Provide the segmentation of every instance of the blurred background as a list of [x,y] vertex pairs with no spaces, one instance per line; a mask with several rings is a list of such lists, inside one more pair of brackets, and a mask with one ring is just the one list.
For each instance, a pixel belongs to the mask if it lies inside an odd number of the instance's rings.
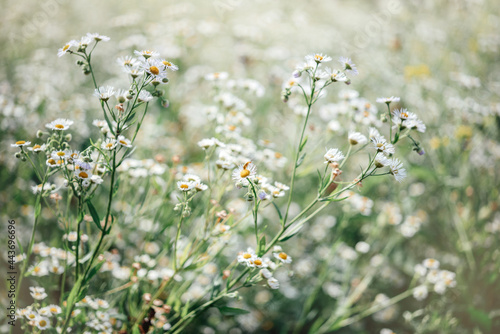
[[[135,50],[154,49],[179,66],[180,70],[172,75],[165,93],[171,104],[166,110],[158,104],[145,121],[134,157],[138,159],[178,155],[185,161],[202,161],[196,142],[212,133],[203,126],[202,107],[209,99],[202,77],[211,72],[228,72],[231,78],[249,78],[257,80],[265,89],[261,96],[250,99],[254,125],[246,136],[271,140],[285,156],[292,157],[295,140],[296,113],[279,99],[282,86],[305,55],[313,53],[350,57],[361,72],[349,87],[374,104],[377,96],[401,96],[400,105],[418,114],[427,125],[427,132],[419,138],[426,155],[409,154],[406,163],[411,176],[404,184],[388,188],[381,179],[368,184],[360,191],[375,202],[374,211],[364,215],[351,215],[345,243],[353,245],[365,231],[385,214],[383,203],[396,203],[403,215],[418,212],[426,221],[420,232],[410,238],[403,238],[389,255],[388,272],[376,283],[379,289],[392,296],[412,279],[414,265],[427,257],[440,258],[444,266],[457,272],[457,288],[445,296],[438,296],[424,305],[408,299],[393,315],[371,319],[343,332],[376,333],[383,327],[390,327],[398,333],[500,333],[500,253],[499,248],[500,216],[499,212],[500,106],[500,2],[493,0],[429,0],[275,1],[254,0],[178,1],[76,1],[62,0],[24,1],[2,0],[0,47],[0,216],[2,227],[8,219],[17,219],[19,238],[26,240],[33,215],[31,189],[36,180],[27,166],[18,161],[10,144],[22,139],[34,141],[37,130],[57,117],[73,119],[78,125],[73,129],[74,143],[81,143],[97,131],[89,126],[100,114],[89,79],[79,72],[71,57],[57,58],[57,49],[88,32],[96,32],[111,37],[111,42],[101,44],[95,55],[99,85],[116,85],[122,76],[115,58],[130,54]],[[286,327],[286,303],[278,301],[297,298],[297,305],[302,305],[308,293],[307,288],[301,293],[273,296],[275,305],[249,319],[237,320],[245,332],[274,331]],[[321,136],[329,120],[318,114],[312,117],[309,131],[318,137],[308,144],[316,154],[322,154],[325,146],[334,146],[333,135]],[[334,298],[330,285],[320,283],[318,309],[328,306]],[[426,307],[427,318],[407,316],[402,316],[404,310],[414,311]],[[42,231],[42,238],[47,244],[60,237],[49,230]],[[317,279],[303,275],[295,290]],[[339,123],[334,132],[341,136],[348,131]],[[307,254],[309,245],[304,239],[298,248]],[[337,101],[336,91],[326,98]],[[319,259],[310,271],[319,270]],[[209,317],[200,326],[211,323]],[[304,193],[310,184],[304,182]]]

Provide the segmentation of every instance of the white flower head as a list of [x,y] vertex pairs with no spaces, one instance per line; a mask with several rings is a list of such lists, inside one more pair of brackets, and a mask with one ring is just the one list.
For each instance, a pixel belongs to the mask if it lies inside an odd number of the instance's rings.
[[396,181],[400,182],[407,176],[406,171],[403,167],[403,164],[398,159],[394,158],[395,159],[390,159],[389,165],[390,171],[390,173],[394,175]]
[[384,103],[388,104],[392,102],[399,102],[401,98],[392,96],[390,97],[381,97],[376,99],[376,102],[379,103]]
[[59,118],[50,123],[46,124],[46,127],[52,130],[61,131],[67,130],[73,123],[73,121],[67,119]]
[[338,162],[345,158],[345,157],[341,151],[335,148],[330,148],[332,149],[327,150],[326,154],[324,155],[325,161],[326,159],[325,163],[331,163]]
[[178,189],[181,191],[185,192],[189,191],[194,188],[196,184],[194,182],[190,181],[178,181],[177,184]]
[[20,141],[15,142],[17,143],[11,144],[11,147],[22,147],[27,146],[31,144],[31,142],[22,140]]
[[240,182],[244,180],[251,179],[255,178],[257,167],[250,161],[249,161],[244,164],[241,164],[233,171],[232,176],[233,180]]
[[103,86],[96,89],[95,88],[94,95],[94,96],[98,97],[101,101],[108,101],[113,95],[114,97],[115,92],[114,88],[110,86]]
[[333,59],[325,54],[324,56],[322,53],[317,53],[315,54],[307,55],[305,58],[306,61],[313,61],[319,64],[321,63],[328,62],[332,60]]
[[343,69],[346,73],[351,75],[354,76],[358,75],[359,72],[358,71],[355,64],[353,63],[352,62],[350,58],[342,57],[339,58],[339,62],[343,67]]
[[357,144],[363,145],[367,143],[367,138],[362,134],[358,132],[349,132],[348,137],[349,143],[354,146],[355,145],[359,145]]
[[112,138],[107,138],[106,140],[102,142],[101,147],[102,149],[110,151],[116,148],[117,144],[117,140],[116,140]]

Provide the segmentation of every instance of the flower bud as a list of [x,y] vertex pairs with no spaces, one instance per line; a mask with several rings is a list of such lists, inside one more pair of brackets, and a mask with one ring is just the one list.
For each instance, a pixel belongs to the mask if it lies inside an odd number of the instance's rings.
[[72,135],[70,134],[66,134],[64,138],[66,140],[64,141],[70,142],[72,139]]
[[41,138],[43,136],[43,132],[40,130],[38,130],[36,134],[37,139],[38,138]]

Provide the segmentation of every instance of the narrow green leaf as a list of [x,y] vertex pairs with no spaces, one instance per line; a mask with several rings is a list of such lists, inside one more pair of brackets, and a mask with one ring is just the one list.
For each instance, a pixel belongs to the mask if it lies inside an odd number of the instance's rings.
[[306,153],[303,153],[298,160],[296,166],[299,167],[303,162],[306,155]]
[[324,202],[328,201],[329,202],[339,202],[344,200],[348,198],[348,197],[341,198],[337,198],[325,197],[327,198],[322,198],[318,201]]
[[229,307],[223,306],[224,307],[219,307],[220,312],[224,315],[229,316],[239,315],[251,313],[249,311],[242,309]]
[[262,256],[266,246],[266,240],[265,235],[263,236],[262,237],[259,242],[258,248],[258,252],[259,256]]
[[271,202],[275,208],[277,212],[280,219],[280,220],[284,220],[283,219],[282,215],[277,205],[273,202]]
[[100,219],[96,210],[90,200],[88,200],[87,203],[88,208],[94,222],[97,227],[100,231],[102,231],[101,222],[100,224]]
[[306,137],[300,145],[299,150],[299,152],[301,152],[305,146],[308,140],[308,136],[306,136]]

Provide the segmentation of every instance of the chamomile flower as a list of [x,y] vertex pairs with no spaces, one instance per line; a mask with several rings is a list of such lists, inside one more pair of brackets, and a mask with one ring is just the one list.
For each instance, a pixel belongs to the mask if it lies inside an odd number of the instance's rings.
[[39,316],[37,312],[32,310],[27,310],[29,311],[23,312],[25,317],[29,320],[31,321],[35,320],[39,318]]
[[89,171],[80,170],[76,170],[74,173],[76,178],[77,178],[83,181],[88,181],[89,183],[92,177],[92,173]]
[[119,137],[118,135],[117,143],[122,146],[129,148],[133,147],[132,146],[131,141],[123,136],[121,134]]
[[409,112],[406,108],[402,108],[400,109],[396,109],[392,111],[392,119],[394,123],[398,124],[405,120],[416,120],[417,118],[417,116],[413,113]]
[[339,58],[339,62],[343,67],[344,71],[348,74],[355,76],[359,74],[355,64],[353,63],[352,62],[350,58],[342,57]]
[[111,150],[115,149],[117,145],[117,141],[115,139],[111,138],[107,138],[103,143],[102,141],[101,147],[102,149],[111,151]]
[[138,100],[140,102],[145,102],[145,103],[150,101],[154,98],[153,97],[150,92],[146,91],[147,90],[143,90],[139,93]]
[[322,53],[317,53],[315,54],[308,55],[305,57],[306,61],[313,61],[319,64],[321,63],[328,62],[332,60],[333,59],[325,54],[324,56]]
[[30,287],[30,293],[32,297],[36,300],[41,300],[45,299],[48,295],[45,293],[45,289],[41,287]]
[[277,252],[273,253],[273,255],[276,259],[280,260],[283,263],[291,263],[293,258],[286,253],[282,251],[280,252],[279,253]]
[[324,72],[326,76],[327,77],[333,82],[346,82],[349,80],[345,74],[345,73],[342,72],[338,70],[329,68],[330,67],[326,67]]
[[254,251],[250,248],[248,248],[246,252],[240,252],[237,257],[237,261],[240,263],[244,264],[248,264],[249,262],[254,260],[257,257]]
[[121,66],[125,68],[134,68],[138,66],[139,66],[140,62],[135,58],[127,55],[127,56],[120,57],[117,59],[117,63]]
[[137,50],[133,53],[144,58],[145,59],[154,58],[159,56],[160,55],[158,52],[150,50],[145,50],[137,51]]
[[43,186],[43,190],[42,188],[42,184],[36,185],[38,186],[31,186],[33,194],[37,194],[43,192],[41,191],[45,191],[52,190],[52,184],[48,183],[45,183]]
[[248,266],[251,267],[259,268],[263,268],[267,267],[266,263],[261,259],[263,258],[258,257],[254,257],[253,259],[247,262]]
[[11,147],[23,147],[27,146],[31,144],[31,142],[22,140],[20,141],[15,142],[17,143],[11,144]]
[[267,280],[267,282],[268,286],[272,289],[279,289],[279,282],[276,278],[272,277]]
[[125,66],[124,68],[123,66],[123,71],[128,74],[133,78],[136,78],[142,75],[143,75],[144,71],[140,68],[136,67]]
[[36,144],[32,147],[30,147],[26,148],[30,151],[35,152],[37,152],[35,153],[45,151],[46,147],[46,145],[45,144],[39,145],[40,144]]
[[251,179],[255,177],[256,173],[256,169],[257,169],[255,165],[249,161],[244,164],[240,164],[237,169],[233,170],[232,177],[234,181],[240,182],[244,180]]
[[395,149],[393,145],[392,144],[387,142],[385,138],[383,136],[379,136],[377,137],[373,137],[371,140],[374,146],[374,147],[377,151],[382,153],[386,155],[386,156],[391,155],[395,153]]
[[376,99],[376,102],[379,103],[384,103],[388,104],[392,102],[399,102],[401,98],[392,96],[390,97],[381,97]]
[[272,277],[273,277],[271,272],[267,269],[261,269],[260,272],[261,276],[266,279],[268,279]]
[[328,150],[324,156],[325,160],[325,163],[331,163],[338,162],[345,158],[345,157],[341,151],[335,148],[332,148]]
[[394,175],[396,181],[400,182],[407,176],[406,174],[406,170],[403,168],[403,164],[398,159],[394,158],[395,159],[390,159],[389,165],[390,171],[390,173]]
[[78,43],[76,40],[72,40],[67,43],[61,48],[58,51],[58,57],[61,57],[67,53],[72,52],[71,49],[73,47],[78,45]]
[[86,36],[92,39],[93,39],[98,42],[101,41],[105,41],[105,42],[110,40],[110,37],[102,35],[101,35],[98,33],[87,33],[87,35]]
[[367,143],[367,138],[362,134],[358,132],[349,132],[348,137],[349,143],[354,146],[358,144],[363,145]]
[[51,152],[51,156],[52,158],[57,160],[60,159],[65,159],[69,158],[69,151],[67,150],[58,150],[60,151],[55,151]]
[[432,269],[438,269],[440,264],[438,260],[431,258],[426,258],[422,263],[422,264],[425,268]]
[[102,86],[97,89],[95,89],[94,94],[94,96],[98,97],[101,101],[105,101],[109,100],[113,95],[114,97],[115,92],[114,88],[110,86]]
[[377,168],[381,168],[389,165],[390,161],[390,159],[386,157],[383,153],[377,153],[375,157],[374,158],[374,166]]
[[40,317],[36,320],[35,324],[36,323],[37,328],[41,330],[45,330],[49,328],[50,327],[50,323],[48,318],[46,317]]
[[177,71],[179,67],[169,61],[163,59],[159,61],[164,65],[165,69],[170,69],[168,70]]
[[46,127],[52,130],[59,131],[64,131],[69,129],[69,128],[73,123],[73,121],[66,119],[59,118],[50,123],[46,124]]
[[182,179],[185,181],[196,183],[197,183],[201,182],[201,178],[199,176],[192,174],[185,174]]
[[161,61],[153,58],[146,60],[145,62],[141,64],[141,68],[147,73],[151,76],[155,78],[162,78],[166,76],[165,67]]
[[211,73],[204,76],[205,80],[210,81],[217,81],[226,80],[228,77],[228,73],[226,72],[213,72],[215,73]]
[[178,181],[177,184],[178,189],[181,191],[185,192],[189,191],[195,187],[195,183],[190,181]]
[[281,190],[286,191],[290,189],[289,186],[286,185],[278,182],[275,182],[274,184],[276,188],[280,189]]

